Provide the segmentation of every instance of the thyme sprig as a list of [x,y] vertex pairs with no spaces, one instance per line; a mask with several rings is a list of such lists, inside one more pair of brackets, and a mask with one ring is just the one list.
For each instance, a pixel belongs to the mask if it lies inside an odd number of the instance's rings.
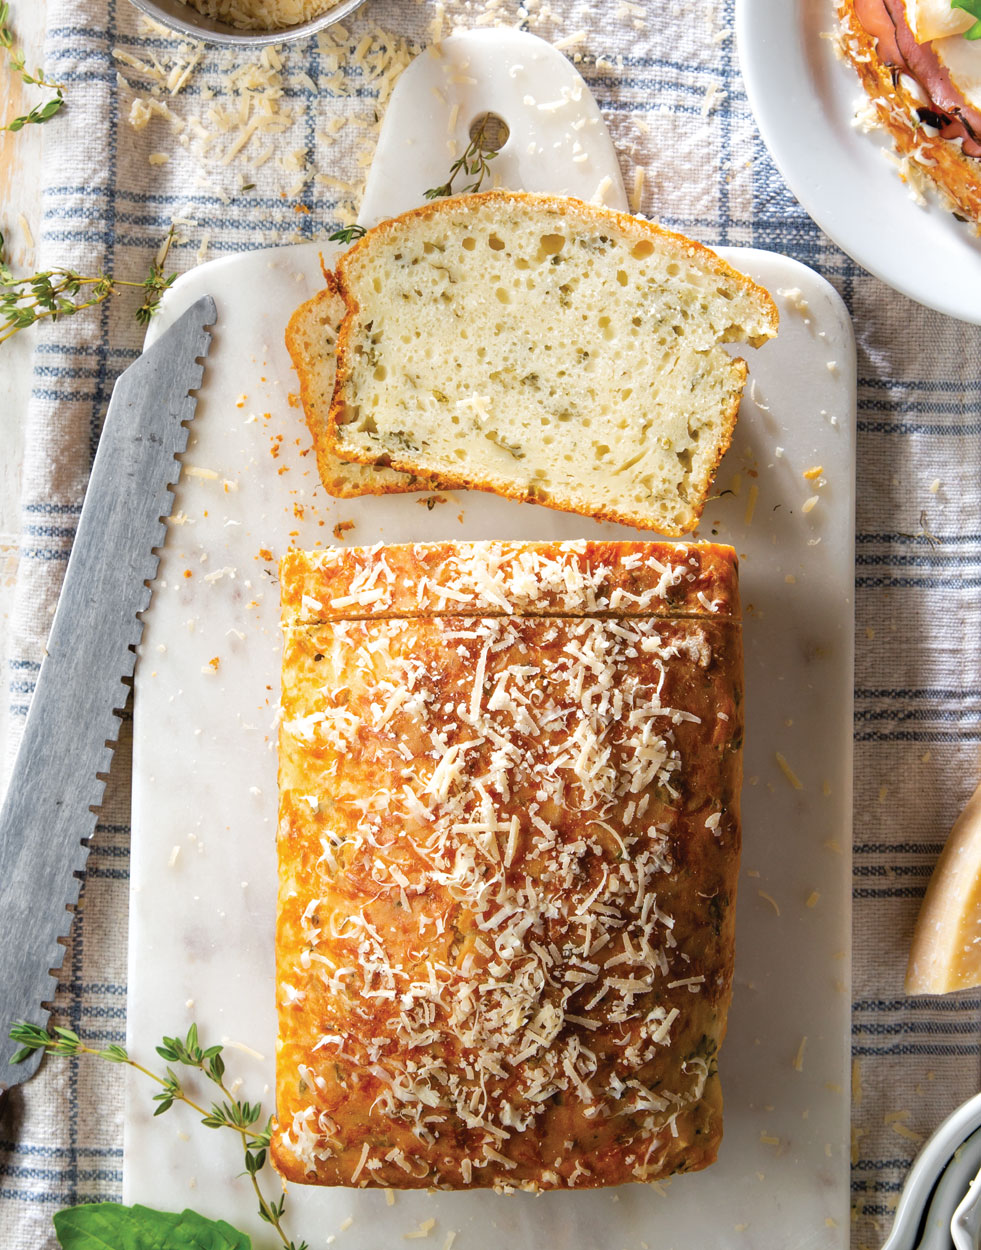
[[453,184],[458,175],[463,174],[475,180],[461,190],[464,194],[478,191],[489,172],[489,162],[497,156],[497,151],[489,147],[485,131],[492,115],[488,114],[481,121],[468,146],[463,153],[451,166],[448,181],[438,187],[427,189],[424,194],[427,200],[445,197],[454,194]]
[[0,45],[5,51],[12,67],[21,77],[24,83],[56,92],[55,97],[33,107],[28,114],[18,117],[0,126],[0,131],[19,131],[29,124],[39,124],[50,120],[65,105],[64,85],[48,79],[39,67],[33,74],[27,69],[23,53],[14,46],[14,36],[10,23],[9,3],[5,0],[0,5]]
[[164,267],[176,230],[172,226],[151,265],[147,276],[141,281],[124,280],[105,273],[94,276],[83,275],[72,269],[59,267],[22,278],[15,277],[5,257],[3,233],[0,233],[0,345],[21,330],[45,319],[54,321],[100,304],[123,288],[136,288],[144,291],[144,297],[135,314],[139,324],[146,325],[157,311],[162,295],[176,279],[176,273],[165,274]]
[[[152,1097],[157,1104],[154,1116],[165,1113],[176,1103],[183,1103],[197,1113],[205,1127],[230,1129],[240,1135],[244,1156],[244,1165],[256,1198],[261,1219],[275,1229],[285,1250],[310,1250],[306,1242],[295,1243],[288,1237],[283,1225],[286,1202],[285,1193],[277,1200],[267,1199],[259,1183],[259,1174],[266,1164],[272,1125],[271,1117],[259,1128],[263,1115],[261,1104],[237,1099],[225,1083],[225,1065],[222,1046],[201,1047],[196,1024],[192,1024],[185,1038],[164,1036],[155,1051],[168,1065],[161,1076],[129,1056],[124,1047],[114,1044],[101,1049],[87,1046],[73,1030],[55,1026],[50,1031],[25,1022],[19,1022],[10,1029],[9,1037],[22,1046],[11,1059],[12,1064],[21,1063],[39,1049],[49,1054],[73,1057],[87,1055],[127,1066],[141,1073],[162,1088]],[[201,1074],[218,1088],[222,1096],[205,1108],[187,1092],[174,1066],[183,1066]]]
[[357,224],[353,224],[337,230],[328,236],[328,241],[336,241],[342,243],[350,243],[364,236],[367,232],[366,228]]

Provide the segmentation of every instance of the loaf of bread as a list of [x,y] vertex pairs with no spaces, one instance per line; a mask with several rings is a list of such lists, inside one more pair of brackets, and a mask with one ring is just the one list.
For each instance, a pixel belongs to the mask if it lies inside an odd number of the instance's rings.
[[285,342],[298,376],[301,402],[316,454],[319,475],[324,487],[330,495],[343,498],[368,494],[378,494],[434,488],[445,484],[420,479],[418,475],[402,473],[389,468],[346,461],[337,456],[327,435],[328,420],[335,379],[336,362],[335,351],[338,332],[346,307],[332,274],[326,273],[326,288],[297,309],[287,326]]
[[722,1129],[717,1053],[725,1033],[733,963],[734,908],[740,839],[741,645],[735,558],[731,548],[640,543],[489,543],[290,551],[281,564],[284,646],[280,759],[277,1112],[271,1147],[274,1164],[288,1180],[315,1184],[404,1188],[586,1189],[698,1170],[715,1160]]
[[[973,106],[945,63],[958,48],[969,80],[976,83],[981,67],[981,50],[960,35],[920,42],[911,27],[909,7],[898,0],[837,0],[838,19],[837,47],[857,72],[871,104],[865,121],[889,133],[899,157],[900,175],[920,192],[928,188],[935,191],[945,207],[981,228],[981,111]],[[970,26],[971,15],[956,11],[947,16]]]
[[758,346],[776,333],[778,315],[769,294],[699,244],[631,216],[569,199],[496,191],[440,201],[378,225],[341,257],[336,274],[348,309],[340,330],[328,439],[341,458],[459,480],[462,485],[674,535],[689,532],[697,523],[719,460],[729,444],[746,375],[745,361],[730,356],[721,344],[738,339]]

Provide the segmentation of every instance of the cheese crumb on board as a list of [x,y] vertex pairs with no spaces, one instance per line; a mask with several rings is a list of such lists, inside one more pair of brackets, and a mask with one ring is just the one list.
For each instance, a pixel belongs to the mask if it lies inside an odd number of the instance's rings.
[[777,763],[787,780],[795,790],[803,790],[803,784],[797,776],[782,753],[776,751],[775,758]]
[[799,288],[787,288],[789,289],[778,288],[777,294],[786,299],[789,304],[807,321],[807,315],[810,310],[809,303]]
[[752,483],[749,490],[744,519],[745,526],[749,526],[752,522],[759,495],[759,488],[757,484]]
[[805,1048],[808,1040],[806,1035],[801,1038],[801,1040],[793,1061],[793,1069],[798,1072],[803,1072],[803,1061]]
[[606,203],[606,196],[613,184],[611,178],[607,175],[601,180],[593,194],[590,201],[592,203],[602,205]]
[[421,1222],[416,1229],[408,1233],[404,1234],[405,1239],[416,1239],[428,1237],[436,1224],[436,1219],[431,1217]]

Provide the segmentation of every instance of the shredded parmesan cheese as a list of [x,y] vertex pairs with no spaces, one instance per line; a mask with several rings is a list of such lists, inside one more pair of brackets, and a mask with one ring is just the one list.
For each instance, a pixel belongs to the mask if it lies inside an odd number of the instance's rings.
[[269,31],[289,28],[323,15],[333,7],[337,0],[181,0],[209,18],[232,25],[243,30],[258,30]]
[[[638,1181],[656,1173],[710,1080],[714,1052],[699,1021],[720,990],[717,969],[700,961],[687,939],[693,921],[670,883],[688,744],[739,735],[738,714],[718,711],[703,693],[729,602],[722,584],[701,576],[695,547],[660,560],[640,550],[624,558],[617,580],[581,559],[583,545],[566,544],[559,555],[458,546],[451,566],[405,581],[386,549],[360,561],[341,549],[316,554],[315,574],[294,589],[287,643],[317,675],[288,699],[285,683],[280,762],[286,777],[304,761],[317,764],[284,790],[284,816],[296,830],[313,829],[309,876],[296,920],[297,954],[279,989],[281,1011],[290,1011],[307,985],[320,1002],[318,1061],[299,1073],[312,1100],[285,1120],[282,1141],[308,1171],[343,1156],[337,1125],[318,1097],[317,1080],[370,1082],[371,1115],[393,1126],[391,1144],[349,1146],[342,1165],[346,1183],[390,1185],[402,1174],[439,1183],[443,1177],[427,1159],[446,1119],[463,1126],[469,1146],[456,1164],[455,1183],[520,1184],[513,1147],[560,1098],[570,1098],[599,1127],[623,1112],[635,1142],[624,1163]],[[546,1161],[540,1185],[586,1186],[597,1183],[588,1159]],[[734,823],[724,783],[700,818],[714,840],[732,839]],[[653,613],[677,587],[698,616],[671,619]],[[436,1222],[428,1219],[406,1238],[428,1236]],[[324,606],[344,617],[323,623]]]
[[795,1071],[799,1072],[803,1072],[803,1061],[804,1053],[807,1041],[807,1036],[803,1036],[793,1061],[793,1066]]
[[801,790],[804,788],[802,783],[785,758],[780,752],[776,752],[775,757],[776,761],[782,772],[788,781],[795,790]]

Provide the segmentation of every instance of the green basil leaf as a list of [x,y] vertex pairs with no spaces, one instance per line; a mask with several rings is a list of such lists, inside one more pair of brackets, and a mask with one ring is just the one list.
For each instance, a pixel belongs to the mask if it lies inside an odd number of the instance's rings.
[[964,37],[972,41],[981,38],[981,0],[951,0],[950,9],[962,9],[978,20],[964,33]]
[[54,1214],[55,1233],[63,1250],[251,1250],[250,1238],[223,1221],[210,1220],[189,1209],[179,1214],[158,1211],[138,1205],[131,1207],[111,1203],[83,1205],[65,1209]]

